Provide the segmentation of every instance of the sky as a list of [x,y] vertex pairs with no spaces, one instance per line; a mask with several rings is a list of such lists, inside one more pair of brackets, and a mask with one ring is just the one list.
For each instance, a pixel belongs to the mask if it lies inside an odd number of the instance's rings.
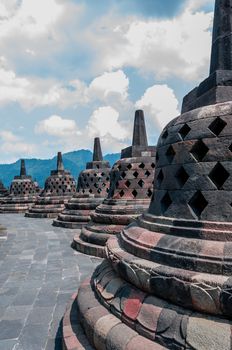
[[0,163],[9,163],[21,158],[51,158],[59,151],[65,152],[80,149],[92,149],[93,138],[97,136],[101,137],[103,153],[114,153],[131,144],[134,114],[136,109],[143,109],[145,114],[149,143],[155,145],[163,127],[180,113],[183,96],[208,76],[210,53],[214,0],[48,0],[0,0]]

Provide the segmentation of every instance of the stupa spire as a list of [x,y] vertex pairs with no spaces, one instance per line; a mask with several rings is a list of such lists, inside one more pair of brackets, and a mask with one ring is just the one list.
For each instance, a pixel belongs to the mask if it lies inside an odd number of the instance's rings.
[[62,157],[62,153],[60,152],[58,152],[57,157],[57,171],[63,171],[64,169],[64,167]]
[[214,22],[213,27],[213,33],[211,54],[210,73],[209,77],[204,80],[201,84],[183,98],[182,113],[192,110],[196,108],[225,102],[232,100],[232,0],[215,0]]
[[214,73],[217,70],[232,70],[232,0],[215,0],[215,7],[214,20],[213,31],[212,48],[211,57],[210,74]]
[[26,172],[25,161],[24,159],[21,159],[20,174],[20,176],[26,176]]
[[135,112],[134,127],[133,134],[133,138],[132,145],[135,146],[142,146],[147,147],[148,145],[146,130],[144,115],[144,114],[143,110],[138,110]]
[[94,146],[93,157],[93,161],[103,161],[102,151],[101,149],[101,145],[99,137],[96,137],[94,140]]

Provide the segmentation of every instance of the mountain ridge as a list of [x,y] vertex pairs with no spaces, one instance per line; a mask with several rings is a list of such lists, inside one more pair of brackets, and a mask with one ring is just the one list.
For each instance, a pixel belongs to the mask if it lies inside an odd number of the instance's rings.
[[[33,158],[29,159],[25,158],[27,174],[30,175],[39,183],[40,187],[43,187],[46,179],[50,174],[51,170],[57,169],[56,168],[57,155],[50,159],[45,159]],[[81,171],[86,168],[86,163],[92,160],[93,154],[90,150],[81,149],[81,150],[74,151],[63,153],[63,161],[65,169],[69,170],[76,180]],[[0,179],[8,188],[15,175],[19,175],[20,171],[20,159],[15,162],[10,164],[0,164]],[[111,166],[120,158],[120,153],[114,153],[110,154],[105,154],[104,159],[109,161]]]

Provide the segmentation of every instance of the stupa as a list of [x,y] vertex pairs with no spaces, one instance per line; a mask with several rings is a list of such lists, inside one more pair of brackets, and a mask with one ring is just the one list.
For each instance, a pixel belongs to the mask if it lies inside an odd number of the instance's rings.
[[65,205],[68,201],[74,194],[76,190],[76,184],[74,179],[70,172],[64,169],[63,161],[61,152],[58,152],[57,159],[57,169],[51,171],[51,175],[46,179],[44,189],[38,198],[36,202],[25,215],[26,217],[37,218],[54,218],[58,216],[58,214],[64,210]]
[[5,187],[2,181],[0,179],[0,203],[3,199],[4,200],[5,197],[9,195],[9,192]]
[[53,225],[68,228],[79,228],[86,224],[90,221],[90,215],[103,200],[107,196],[109,189],[109,179],[110,165],[108,161],[104,161],[102,155],[100,139],[95,137],[94,142],[93,161],[86,164],[86,170],[82,171],[79,175],[76,194],[72,197],[66,205],[64,211],[53,221]]
[[81,232],[74,236],[73,247],[84,253],[101,257],[105,257],[105,243],[110,236],[118,233],[127,225],[148,209],[153,189],[153,184],[155,165],[155,153],[156,151],[154,146],[148,146],[145,124],[144,115],[143,111],[137,110],[135,114],[133,137],[132,146],[126,148],[121,151],[121,159],[113,165],[110,175],[110,189],[107,197],[91,216],[92,220],[88,225],[82,228]]
[[[107,244],[107,258],[96,271],[90,281],[85,281],[79,290],[77,302],[64,318],[64,349],[70,349],[70,340],[74,348],[131,350],[144,349],[160,349],[229,350],[232,346],[231,334],[232,320],[232,199],[232,79],[228,78],[232,73],[232,49],[231,45],[232,31],[232,0],[216,0],[210,75],[208,79],[209,85],[202,93],[201,84],[191,101],[184,99],[183,109],[185,112],[167,125],[160,136],[157,148],[157,159],[154,192],[148,212],[122,231],[119,236],[110,238]],[[70,321],[76,319],[77,326],[68,333]]]
[[15,177],[11,184],[10,188],[10,192],[8,196],[3,200],[0,206],[0,213],[6,212],[13,213],[17,213],[24,212],[29,209],[34,202],[35,202],[37,194],[36,193],[36,189],[32,177],[27,175],[26,173],[25,160],[22,159],[21,162],[20,175]]

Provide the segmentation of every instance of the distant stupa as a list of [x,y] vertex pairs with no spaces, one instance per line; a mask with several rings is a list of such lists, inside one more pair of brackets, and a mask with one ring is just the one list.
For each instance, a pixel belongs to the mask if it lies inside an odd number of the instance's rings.
[[90,216],[96,208],[96,207],[102,203],[103,199],[107,196],[109,189],[109,179],[110,166],[109,162],[103,160],[101,148],[100,140],[97,136],[94,141],[93,161],[86,164],[86,169],[81,172],[78,179],[77,191],[65,206],[65,208],[63,212],[59,214],[58,218],[54,220],[53,225],[68,228],[80,228],[89,222],[91,218]]
[[44,189],[38,198],[36,202],[25,215],[26,217],[43,218],[53,218],[57,217],[59,213],[63,211],[65,205],[68,201],[74,194],[76,190],[76,184],[74,179],[70,172],[64,169],[61,151],[57,153],[57,166],[56,170],[52,170],[50,176],[46,179]]
[[95,211],[91,214],[92,220],[89,224],[82,228],[81,233],[77,232],[74,238],[73,247],[82,252],[87,254],[105,257],[105,245],[108,238],[115,234],[118,234],[123,228],[140,215],[148,208],[153,191],[153,183],[155,167],[155,155],[156,151],[154,146],[148,146],[144,115],[143,111],[139,110],[135,114],[134,127],[132,145],[122,150],[120,160],[116,162],[112,168],[110,175],[110,185],[109,194],[102,204],[97,207]]
[[24,212],[29,209],[36,199],[37,195],[36,188],[31,176],[27,176],[26,171],[25,161],[22,158],[20,168],[20,175],[15,177],[11,184],[10,188],[10,192],[9,194],[0,205],[0,213],[8,212],[10,213],[12,212],[17,213]]

